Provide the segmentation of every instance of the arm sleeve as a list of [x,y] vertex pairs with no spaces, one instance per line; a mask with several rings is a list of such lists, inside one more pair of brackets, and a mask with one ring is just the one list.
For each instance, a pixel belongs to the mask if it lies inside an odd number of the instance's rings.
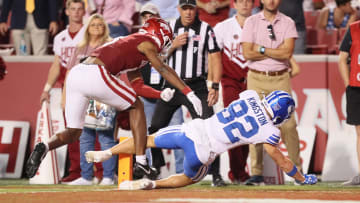
[[205,42],[209,43],[207,44],[208,52],[210,53],[219,52],[220,50],[220,49],[217,42],[215,34],[213,30],[210,26],[211,25],[208,25],[207,30],[206,36],[205,38]]
[[250,17],[246,19],[243,27],[240,39],[240,42],[245,42],[254,43],[255,41],[254,35],[253,35],[252,31],[255,30],[254,25],[254,24],[251,17]]
[[220,27],[219,23],[214,27],[214,31],[216,39],[216,40],[218,43],[219,48],[222,49],[223,49],[224,45],[224,44],[221,31],[221,25]]
[[132,81],[131,80],[131,85],[136,93],[138,95],[147,98],[156,98],[156,99],[160,98],[161,91],[156,90],[147,85],[145,85],[143,79],[141,78],[139,78]]
[[343,39],[342,40],[340,47],[340,51],[347,52],[348,52],[349,54],[350,50],[352,44],[352,40],[351,35],[350,28],[348,28],[345,34]]
[[286,28],[287,26],[287,32],[286,30],[284,39],[293,38],[298,38],[298,34],[296,29],[295,22],[289,18],[288,17],[288,22]]
[[57,5],[56,1],[50,0],[48,1],[49,7],[49,11],[48,9],[50,20],[50,22],[55,21],[57,21]]
[[0,22],[7,22],[9,13],[11,9],[12,4],[12,0],[4,0],[1,9]]

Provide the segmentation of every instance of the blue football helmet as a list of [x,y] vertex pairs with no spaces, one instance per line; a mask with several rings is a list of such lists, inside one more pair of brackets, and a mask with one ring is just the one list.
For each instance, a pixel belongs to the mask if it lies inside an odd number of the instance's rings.
[[273,91],[262,100],[262,102],[266,110],[270,113],[272,121],[274,125],[278,126],[285,122],[286,120],[290,118],[295,109],[295,103],[293,99],[290,95],[290,94],[284,91]]

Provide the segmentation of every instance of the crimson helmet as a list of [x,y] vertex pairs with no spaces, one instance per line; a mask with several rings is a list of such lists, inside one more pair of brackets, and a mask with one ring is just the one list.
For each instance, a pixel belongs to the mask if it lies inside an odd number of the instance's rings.
[[140,29],[139,32],[144,33],[148,33],[155,37],[156,38],[154,38],[161,50],[165,50],[169,48],[171,44],[173,38],[173,34],[170,25],[164,20],[160,18],[149,18]]

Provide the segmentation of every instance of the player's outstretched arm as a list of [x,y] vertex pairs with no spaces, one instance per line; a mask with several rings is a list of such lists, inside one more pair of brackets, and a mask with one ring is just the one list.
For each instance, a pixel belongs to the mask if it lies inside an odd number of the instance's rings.
[[195,183],[194,181],[193,181],[188,177],[184,174],[176,174],[178,175],[173,175],[167,178],[154,181],[152,180],[146,179],[142,179],[134,181],[126,181],[122,182],[119,186],[119,190],[149,190],[161,188],[177,188],[186,186]]
[[302,175],[297,169],[293,162],[283,155],[278,148],[270,144],[264,143],[264,147],[266,151],[281,169],[288,175],[292,177],[298,182],[301,184],[313,184],[317,183],[317,179],[315,175]]
[[[135,154],[135,150],[134,139],[130,137],[109,149],[104,151],[86,151],[85,155],[87,162],[101,162],[105,161],[109,159],[114,155],[122,153],[127,154]],[[148,136],[147,141],[147,147],[156,147],[154,143],[154,136]]]
[[175,174],[177,175],[168,176],[170,177],[166,178],[155,181],[155,188],[177,188],[182,187],[193,184],[195,182],[184,174]]

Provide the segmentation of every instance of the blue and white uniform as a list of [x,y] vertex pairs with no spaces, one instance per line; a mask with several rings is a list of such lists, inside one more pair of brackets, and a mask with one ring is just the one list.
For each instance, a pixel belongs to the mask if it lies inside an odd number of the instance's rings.
[[254,90],[248,90],[239,94],[240,98],[234,101],[226,108],[220,112],[205,120],[199,119],[195,119],[180,126],[172,126],[159,130],[155,138],[155,144],[157,147],[171,149],[183,149],[185,154],[184,165],[184,174],[196,181],[201,180],[207,173],[208,166],[212,163],[216,156],[230,149],[240,145],[263,143],[268,143],[274,145],[278,145],[280,138],[280,130],[274,126],[269,116],[267,115],[258,95]]

